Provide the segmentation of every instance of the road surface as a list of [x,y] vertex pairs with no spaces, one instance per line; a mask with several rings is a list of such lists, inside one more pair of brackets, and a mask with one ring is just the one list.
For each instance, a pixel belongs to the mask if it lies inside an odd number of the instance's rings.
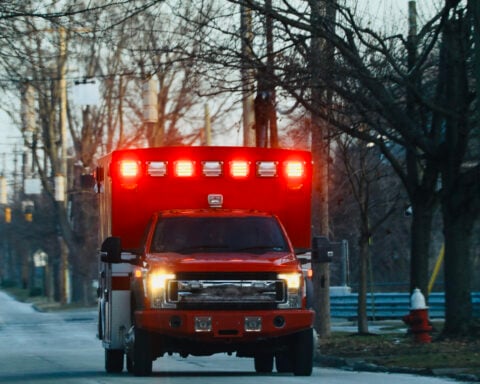
[[0,384],[49,383],[76,384],[103,383],[126,383],[199,384],[214,384],[218,383],[241,384],[257,383],[268,384],[304,383],[341,384],[413,384],[450,384],[455,382],[447,379],[395,374],[353,372],[315,367],[311,377],[295,377],[291,375],[274,373],[266,375],[254,373],[253,359],[242,359],[221,354],[210,357],[189,357],[185,359],[178,356],[164,357],[154,362],[152,377],[135,377],[125,373],[112,375],[104,373],[104,353],[100,342],[96,337],[96,310],[76,310],[42,313],[35,310],[31,305],[17,302],[0,290]]

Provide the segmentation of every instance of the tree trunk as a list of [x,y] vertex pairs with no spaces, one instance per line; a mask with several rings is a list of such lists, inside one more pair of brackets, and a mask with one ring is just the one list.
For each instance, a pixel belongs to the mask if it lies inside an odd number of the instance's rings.
[[366,334],[369,332],[368,327],[367,304],[367,289],[368,267],[369,246],[368,241],[369,241],[368,234],[362,233],[359,239],[359,277],[358,300],[358,334]]
[[468,147],[468,138],[473,132],[475,122],[469,121],[470,111],[470,101],[468,71],[468,65],[470,48],[467,43],[471,25],[468,19],[459,14],[453,14],[445,25],[443,37],[443,63],[447,80],[445,95],[451,113],[445,116],[445,154],[441,169],[442,177],[442,209],[444,224],[445,248],[445,287],[446,303],[445,323],[443,334],[450,336],[462,336],[468,333],[472,320],[472,307],[470,294],[471,270],[470,253],[472,230],[480,210],[480,189],[478,181],[479,167],[478,162],[473,166],[467,165]]
[[413,208],[413,213],[411,227],[411,249],[410,272],[410,294],[415,288],[419,288],[424,296],[428,299],[429,267],[430,245],[433,214],[434,206],[425,199],[421,197],[417,196],[412,200]]
[[472,230],[474,222],[474,214],[467,211],[460,215],[457,209],[450,210],[444,203],[443,215],[444,219],[445,253],[445,304],[446,308],[443,335],[448,336],[455,336],[468,335],[472,319],[472,308],[470,292],[471,272],[472,274],[470,253]]

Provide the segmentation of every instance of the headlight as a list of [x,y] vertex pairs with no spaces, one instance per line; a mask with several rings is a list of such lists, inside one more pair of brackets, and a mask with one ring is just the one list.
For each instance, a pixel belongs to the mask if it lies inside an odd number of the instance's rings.
[[288,309],[297,308],[301,308],[302,304],[303,286],[303,277],[301,273],[282,273],[277,275],[278,279],[285,281],[287,286],[287,302],[284,304],[279,304],[279,308],[290,308]]
[[166,285],[166,282],[171,279],[175,279],[175,275],[170,273],[155,272],[150,275],[149,286],[152,291],[154,291],[160,289],[165,289]]
[[148,289],[150,301],[151,308],[163,308],[167,307],[166,299],[167,283],[170,280],[175,279],[175,275],[171,273],[161,272],[151,272],[148,277]]
[[283,273],[278,275],[279,280],[285,280],[287,284],[288,289],[297,289],[297,290],[301,287],[302,275],[299,273]]

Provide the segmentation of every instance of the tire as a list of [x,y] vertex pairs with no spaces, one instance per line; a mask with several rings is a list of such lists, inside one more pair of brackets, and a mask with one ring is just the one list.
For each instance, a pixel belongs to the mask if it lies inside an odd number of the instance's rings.
[[124,354],[123,350],[113,350],[105,349],[105,369],[107,373],[119,373],[123,371],[124,358]]
[[133,362],[131,358],[127,355],[126,358],[126,364],[127,372],[129,373],[133,373]]
[[150,376],[152,372],[152,362],[151,345],[148,333],[141,329],[135,328],[135,337],[133,355],[133,372],[135,376]]
[[295,376],[310,376],[312,372],[313,367],[314,349],[314,343],[313,328],[307,330],[299,332],[295,337],[293,344],[292,353],[293,372]]
[[271,353],[261,353],[263,354],[258,354],[254,356],[254,361],[255,371],[258,373],[271,373],[273,369],[273,354]]
[[280,352],[275,355],[275,361],[276,369],[278,373],[288,373],[293,372],[293,367],[292,360],[288,352]]
[[104,336],[103,327],[102,315],[100,306],[99,304],[98,319],[98,328],[97,330],[98,334],[98,338],[99,340],[103,340],[103,334]]

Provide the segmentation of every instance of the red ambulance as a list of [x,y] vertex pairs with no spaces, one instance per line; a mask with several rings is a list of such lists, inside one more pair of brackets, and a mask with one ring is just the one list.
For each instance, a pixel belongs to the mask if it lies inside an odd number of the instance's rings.
[[100,210],[100,236],[99,321],[98,334],[105,350],[105,367],[107,372],[122,372],[125,361],[127,370],[138,376],[151,375],[153,361],[166,354],[201,356],[223,353],[252,358],[256,372],[272,372],[275,363],[277,372],[291,372],[296,375],[307,376],[312,372],[314,350],[313,311],[307,303],[307,283],[297,254],[310,248],[311,189],[312,167],[311,155],[308,151],[244,147],[163,147],[155,148],[118,150],[98,160],[96,181]]

